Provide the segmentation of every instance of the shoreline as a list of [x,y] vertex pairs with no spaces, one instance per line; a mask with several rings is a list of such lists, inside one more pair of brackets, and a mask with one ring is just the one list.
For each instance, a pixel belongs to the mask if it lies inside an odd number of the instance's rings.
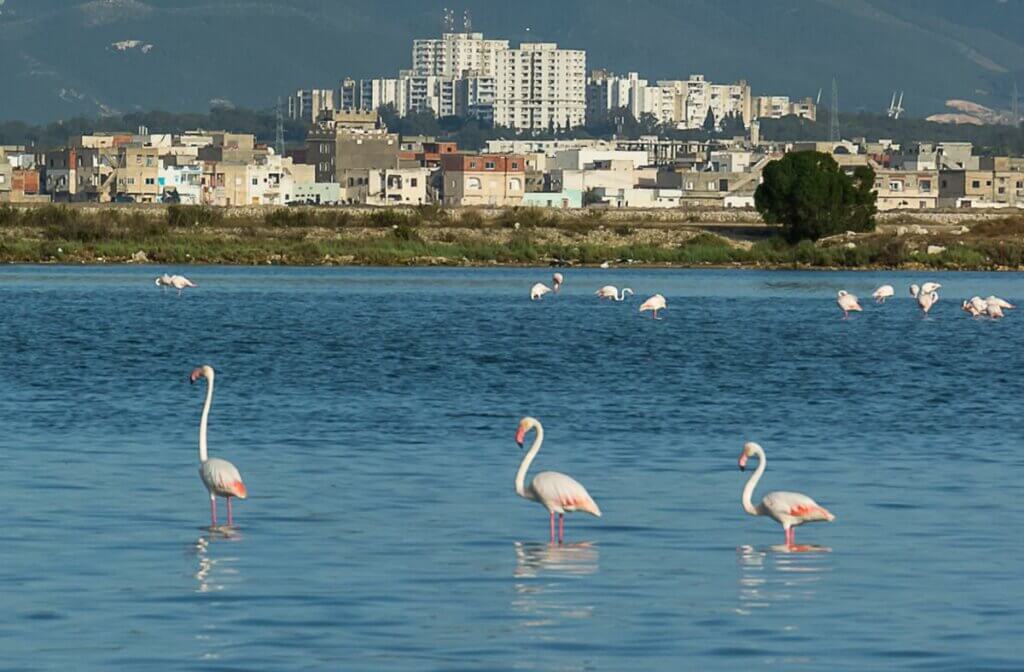
[[403,211],[351,211],[343,209],[271,209],[258,216],[190,206],[150,209],[48,207],[21,209],[0,206],[0,264],[79,265],[145,264],[186,266],[200,264],[236,266],[535,267],[599,268],[605,262],[612,268],[895,271],[904,270],[1024,271],[1024,215],[981,213],[975,218],[937,214],[936,221],[904,215],[883,218],[875,233],[844,233],[814,242],[785,243],[772,228],[756,221],[756,212],[702,213],[699,221],[676,222],[611,215],[601,210],[566,213],[525,209],[482,213],[473,209],[455,214],[433,207]]

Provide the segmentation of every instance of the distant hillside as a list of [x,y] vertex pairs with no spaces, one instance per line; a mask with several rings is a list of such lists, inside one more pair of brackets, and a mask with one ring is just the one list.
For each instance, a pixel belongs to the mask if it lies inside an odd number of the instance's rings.
[[439,34],[442,5],[471,12],[474,30],[515,40],[549,40],[589,51],[589,66],[639,72],[652,79],[702,73],[714,80],[749,79],[756,92],[808,96],[824,88],[823,102],[828,102],[832,75],[839,79],[841,110],[884,110],[894,89],[904,90],[907,115],[918,116],[944,112],[945,99],[964,99],[994,108],[1007,108],[1014,77],[1024,90],[1024,6],[1020,0],[974,0],[968,5],[961,0],[771,0],[522,0],[512,4],[487,0],[392,0],[378,3],[349,0],[6,0],[0,8],[0,118],[48,121],[73,115],[146,109],[203,110],[218,99],[250,107],[265,107],[292,89],[310,86],[334,87],[343,76],[391,75],[410,64],[411,39]]

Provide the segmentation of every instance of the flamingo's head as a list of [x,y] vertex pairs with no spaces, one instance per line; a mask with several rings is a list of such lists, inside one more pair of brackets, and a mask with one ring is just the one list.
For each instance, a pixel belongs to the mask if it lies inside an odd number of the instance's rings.
[[202,366],[195,368],[191,373],[189,377],[190,383],[194,383],[201,378],[205,378],[209,380],[212,380],[214,376],[214,371],[212,367],[208,365],[202,365]]
[[741,471],[745,470],[748,459],[754,457],[761,448],[758,443],[748,442],[744,444],[743,450],[739,458],[738,464]]
[[526,433],[537,425],[537,420],[531,417],[524,417],[520,422],[517,430],[515,439],[520,448],[524,447],[524,442]]
[[841,298],[845,296],[848,295],[848,292],[844,290],[840,290],[837,295],[840,299]]

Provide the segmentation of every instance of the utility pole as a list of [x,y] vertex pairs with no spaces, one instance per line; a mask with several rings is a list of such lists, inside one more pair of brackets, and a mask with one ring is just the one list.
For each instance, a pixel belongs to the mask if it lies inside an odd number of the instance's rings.
[[277,154],[283,157],[285,152],[284,131],[284,127],[281,97],[278,97],[276,112],[276,131],[275,146]]
[[829,142],[838,142],[841,138],[839,123],[839,91],[837,81],[833,76],[832,85],[832,89],[829,128]]
[[1015,128],[1020,126],[1021,122],[1019,96],[1018,89],[1016,81],[1014,81],[1012,91],[1011,108],[1012,112],[1013,124]]

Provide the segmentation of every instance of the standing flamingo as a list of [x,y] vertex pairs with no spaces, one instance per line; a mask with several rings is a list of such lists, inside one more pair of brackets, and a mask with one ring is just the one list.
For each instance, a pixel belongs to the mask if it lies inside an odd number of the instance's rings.
[[237,468],[231,463],[223,459],[207,457],[207,432],[208,418],[213,396],[215,373],[211,366],[205,365],[193,370],[190,376],[190,382],[195,383],[200,377],[205,377],[208,383],[207,392],[200,423],[199,444],[200,476],[210,495],[211,517],[211,526],[217,527],[217,513],[216,496],[225,497],[227,504],[228,525],[233,526],[231,497],[236,497],[243,500],[247,498],[247,490]]
[[557,272],[552,275],[553,287],[554,292],[559,292],[560,288],[564,281],[564,277],[562,273]]
[[917,298],[920,307],[924,315],[927,315],[931,309],[937,302],[939,298],[938,294],[934,291],[927,293],[921,291]]
[[883,285],[878,287],[872,295],[878,304],[884,304],[887,299],[893,297],[895,293],[894,287],[891,285]]
[[920,287],[916,284],[912,284],[909,289],[911,296],[916,299],[920,293]]
[[784,528],[786,546],[793,546],[795,542],[794,527],[808,522],[824,521],[833,522],[836,516],[803,493],[779,491],[769,492],[755,508],[752,502],[753,492],[766,468],[766,457],[764,449],[757,443],[747,442],[739,458],[739,467],[741,471],[745,470],[748,459],[757,456],[759,460],[759,465],[748,481],[743,491],[742,502],[744,510],[752,516],[768,516],[780,523]]
[[546,286],[542,283],[538,282],[531,289],[530,296],[531,300],[540,300],[543,296],[552,290]]
[[162,287],[172,287],[177,289],[179,297],[185,288],[194,288],[198,286],[183,275],[168,275],[166,273],[156,279],[155,284]]
[[930,293],[937,292],[938,289],[941,289],[942,285],[938,283],[932,282],[926,282],[922,284],[920,291],[923,293]]
[[639,308],[639,312],[653,311],[653,319],[657,320],[661,319],[658,315],[658,311],[666,309],[666,300],[664,296],[660,294],[656,294],[643,303]]
[[162,288],[164,290],[172,284],[172,276],[166,273],[165,273],[155,279],[155,285]]
[[555,513],[559,513],[558,543],[564,542],[564,516],[566,512],[582,511],[601,518],[601,511],[582,484],[567,475],[557,472],[546,471],[537,474],[532,480],[529,486],[524,486],[527,471],[540,449],[543,441],[543,427],[539,421],[531,417],[525,417],[520,421],[515,440],[522,449],[526,433],[532,429],[536,430],[535,439],[530,449],[523,459],[516,474],[515,485],[516,493],[522,498],[539,502],[550,512],[550,542],[555,543]]
[[862,312],[862,308],[859,304],[857,297],[843,290],[840,290],[837,295],[837,303],[844,313],[844,319],[848,318],[850,312]]
[[620,302],[624,300],[627,294],[632,295],[634,294],[633,290],[627,287],[622,289],[620,294],[616,287],[611,285],[607,285],[594,292],[602,300],[606,299]]

